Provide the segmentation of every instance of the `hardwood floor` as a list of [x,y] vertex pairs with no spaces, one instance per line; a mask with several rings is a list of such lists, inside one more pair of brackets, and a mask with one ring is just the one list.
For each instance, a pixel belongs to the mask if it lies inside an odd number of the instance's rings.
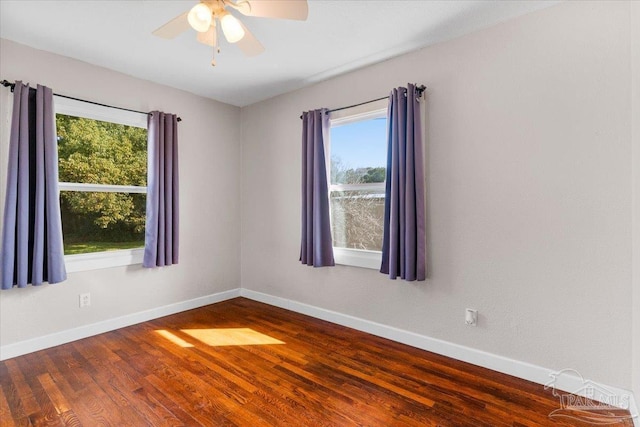
[[[65,426],[450,426],[590,426],[595,425],[569,418],[551,419],[548,414],[560,408],[558,399],[539,385],[343,327],[245,299],[238,298],[0,362],[0,418],[2,427],[38,425]],[[614,425],[633,425],[627,420]]]

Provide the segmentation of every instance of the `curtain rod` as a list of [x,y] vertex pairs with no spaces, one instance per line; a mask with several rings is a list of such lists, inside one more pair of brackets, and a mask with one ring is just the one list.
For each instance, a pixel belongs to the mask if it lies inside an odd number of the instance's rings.
[[[74,97],[54,93],[55,96],[87,103],[100,106],[126,111],[148,115],[152,113],[149,112],[145,112],[126,108],[104,104],[92,101],[82,99]],[[5,87],[10,87],[11,92],[13,92],[15,88],[15,83],[12,83],[6,80],[1,80],[0,84]],[[178,122],[182,121],[181,117],[177,117]]]
[[[390,98],[387,96],[363,102],[356,104],[351,105],[327,110],[327,113],[343,110],[363,105]],[[418,97],[422,96],[423,92],[427,89],[425,85],[421,85],[416,87],[416,89],[418,93]],[[302,119],[302,115],[301,114],[300,119]]]

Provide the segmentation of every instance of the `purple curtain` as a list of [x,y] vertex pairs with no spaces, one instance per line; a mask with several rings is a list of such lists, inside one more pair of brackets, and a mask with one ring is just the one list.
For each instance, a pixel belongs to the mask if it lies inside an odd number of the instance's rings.
[[62,231],[58,187],[58,168],[57,141],[52,89],[38,85],[36,90],[19,81],[15,83],[7,175],[7,188],[4,214],[2,244],[0,248],[1,284],[2,289],[9,289],[14,286],[25,287],[29,284],[40,285],[44,282],[57,283],[66,280]]
[[148,123],[148,174],[146,215],[145,248],[143,263],[143,267],[148,268],[167,266],[178,263],[179,255],[179,195],[178,160],[177,116],[156,111],[149,114]]
[[407,88],[394,88],[389,98],[388,117],[388,143],[384,227],[381,272],[389,275],[391,279],[401,278],[408,281],[425,280],[426,274],[425,209],[424,203],[425,197],[422,135],[420,117],[419,95],[414,85],[409,84]]
[[302,136],[302,191],[301,242],[300,261],[304,264],[315,267],[330,266],[335,265],[333,252],[329,211],[328,184],[325,159],[324,138],[328,131],[329,124],[326,109],[321,109],[313,111],[304,112],[302,118],[303,125]]

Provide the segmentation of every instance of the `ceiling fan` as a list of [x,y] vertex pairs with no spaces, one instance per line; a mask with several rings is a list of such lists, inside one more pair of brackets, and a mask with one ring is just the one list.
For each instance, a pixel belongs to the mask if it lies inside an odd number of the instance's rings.
[[308,13],[308,7],[307,0],[201,0],[198,4],[155,30],[152,34],[161,38],[170,39],[191,28],[197,31],[197,40],[214,48],[214,56],[210,65],[215,66],[215,52],[220,53],[218,31],[219,26],[228,43],[235,43],[246,56],[256,56],[265,50],[263,46],[253,35],[228,9],[233,9],[247,16],[299,20],[303,21],[307,19]]

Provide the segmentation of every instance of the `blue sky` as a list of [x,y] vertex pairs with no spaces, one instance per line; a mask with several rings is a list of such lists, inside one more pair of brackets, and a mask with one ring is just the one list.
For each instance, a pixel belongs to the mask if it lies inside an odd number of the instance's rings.
[[344,165],[349,168],[374,167],[386,166],[386,118],[376,119],[358,122],[331,128],[331,155],[339,157]]

